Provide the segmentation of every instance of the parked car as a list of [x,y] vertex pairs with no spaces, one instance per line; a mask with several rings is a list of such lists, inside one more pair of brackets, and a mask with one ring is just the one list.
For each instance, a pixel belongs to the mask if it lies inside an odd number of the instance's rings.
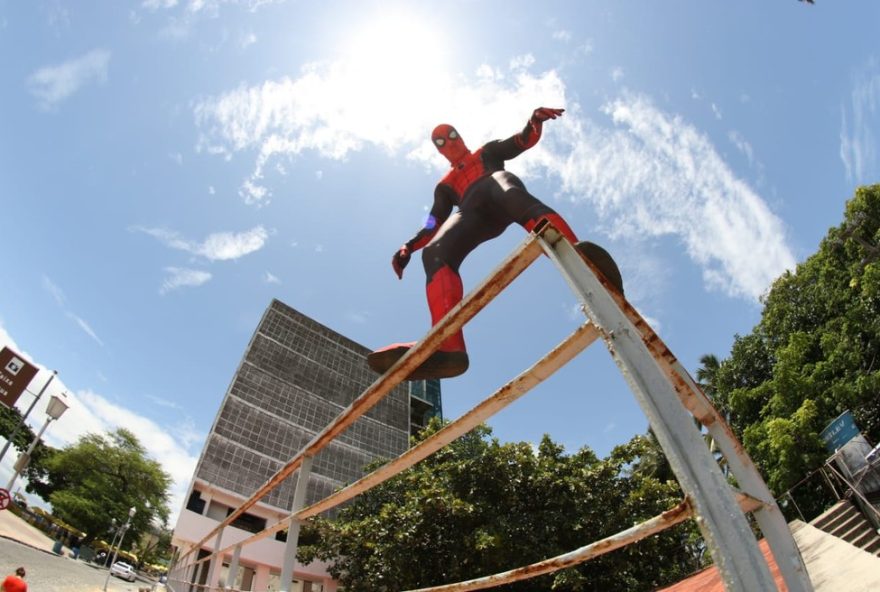
[[111,567],[110,574],[133,583],[136,578],[136,573],[133,567],[125,562],[117,561]]

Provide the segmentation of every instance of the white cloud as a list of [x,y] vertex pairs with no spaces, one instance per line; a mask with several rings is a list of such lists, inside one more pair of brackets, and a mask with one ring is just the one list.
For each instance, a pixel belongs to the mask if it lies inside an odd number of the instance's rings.
[[253,12],[260,8],[261,6],[285,1],[283,0],[184,0],[181,4],[181,0],[143,0],[143,7],[153,10],[163,10],[172,9],[180,5],[186,12],[193,13],[206,12],[214,15],[221,5],[225,4],[242,6]]
[[268,284],[281,284],[281,280],[270,272],[266,271],[264,277],[264,282]]
[[557,30],[552,33],[552,39],[560,41],[567,43],[571,41],[572,37],[572,33],[567,30]]
[[245,34],[242,34],[239,38],[238,44],[241,49],[245,49],[250,46],[257,42],[257,36],[253,32],[249,32]]
[[611,72],[611,77],[614,82],[618,82],[624,78],[624,70],[620,67],[614,67]]
[[[241,184],[240,193],[247,203],[262,203],[271,195],[263,179],[265,166],[270,159],[282,157],[291,158],[305,151],[313,151],[327,158],[340,160],[368,145],[393,153],[406,150],[410,158],[440,165],[442,160],[425,140],[426,134],[440,121],[454,121],[458,128],[476,130],[465,139],[473,145],[510,132],[512,126],[520,125],[536,106],[562,104],[564,87],[555,71],[532,77],[525,69],[535,61],[530,55],[512,60],[509,76],[479,75],[476,88],[433,74],[425,80],[427,68],[420,66],[404,77],[391,56],[391,62],[382,65],[384,73],[354,71],[362,64],[355,59],[327,64],[308,65],[298,79],[284,78],[251,87],[242,87],[198,103],[193,111],[202,131],[198,149],[227,156],[238,151],[254,151],[256,155],[254,173]],[[395,85],[395,108],[388,108],[388,85]],[[398,82],[382,80],[391,73]],[[365,80],[371,76],[379,76],[379,80]]]
[[76,325],[101,346],[103,347],[104,345],[103,341],[100,339],[92,328],[87,322],[80,317],[70,312],[66,313],[70,319],[73,320]]
[[[243,9],[254,14],[261,6],[282,2],[286,0],[143,0],[141,6],[148,11],[156,13],[161,12],[169,15],[165,24],[159,32],[162,37],[174,40],[179,40],[187,38],[201,20],[218,18],[221,7],[226,6]],[[251,33],[243,36],[239,41],[240,48],[244,48],[257,39]],[[136,18],[140,20],[138,14]]]
[[369,314],[364,312],[348,311],[345,316],[350,321],[357,324],[365,324],[368,320]]
[[[536,60],[532,54],[527,54],[520,56],[518,56],[510,60],[509,66],[512,71],[528,69],[534,65]],[[485,71],[488,67],[486,64],[480,67]],[[496,73],[496,77],[503,77],[497,75]]]
[[[51,446],[60,448],[73,444],[81,437],[87,434],[106,434],[122,427],[132,431],[144,447],[149,457],[157,461],[172,478],[169,507],[171,511],[170,524],[175,524],[177,512],[182,508],[187,489],[197,461],[197,455],[189,451],[201,447],[206,434],[198,432],[189,417],[159,424],[130,410],[89,389],[72,392],[57,375],[42,394],[42,401],[48,401],[53,395],[62,397],[68,405],[68,409],[58,420],[51,423],[44,435],[45,442]],[[34,408],[27,421],[35,432],[46,422],[46,404],[40,402]],[[0,469],[0,480],[5,485],[12,474],[12,467],[16,454],[8,451]],[[38,363],[31,361],[41,370],[32,382],[34,392],[41,390],[51,374],[45,367]],[[0,323],[0,348],[7,346],[26,356]],[[23,413],[33,400],[26,394],[19,399],[17,405]],[[47,503],[32,496],[27,496],[32,503],[45,507]],[[23,478],[19,478],[16,488],[24,488]],[[5,440],[0,437],[0,444],[5,444]]]
[[31,74],[27,81],[30,91],[39,101],[41,107],[47,108],[53,107],[76,92],[89,82],[95,81],[102,82],[106,81],[108,67],[111,55],[109,51],[101,49],[96,49],[80,57],[72,59],[58,65],[43,67]]
[[166,267],[165,270],[168,275],[163,281],[161,286],[159,292],[162,295],[182,287],[197,287],[209,281],[212,276],[209,272],[184,268],[172,267]]
[[[49,292],[55,301],[62,309],[66,309],[66,299],[63,290],[59,287],[47,276],[43,274],[42,281],[44,289]],[[65,310],[66,316],[70,319],[83,331],[90,337],[103,347],[105,345],[89,324],[83,318],[69,310]]]
[[749,142],[744,139],[741,134],[734,130],[733,130],[728,133],[729,140],[735,145],[738,150],[746,156],[749,165],[752,166],[754,162],[754,152],[752,147]]
[[706,136],[680,118],[657,109],[647,97],[626,93],[607,104],[603,110],[618,127],[610,130],[584,124],[562,128],[563,140],[544,166],[561,174],[565,191],[574,199],[592,201],[612,235],[630,241],[670,235],[681,241],[692,260],[702,268],[704,280],[708,287],[721,290],[731,296],[757,299],[783,270],[794,268],[795,260],[786,242],[784,225],[748,185],[735,177]]
[[846,170],[847,179],[851,182],[858,184],[869,182],[877,175],[880,164],[878,159],[876,131],[880,125],[880,60],[872,58],[867,65],[854,74],[849,107],[844,106],[841,111],[840,155]]
[[512,61],[508,72],[498,72],[487,66],[472,78],[445,85],[441,76],[427,85],[423,96],[418,83],[412,80],[396,104],[416,103],[421,107],[410,112],[387,108],[387,90],[379,83],[364,86],[345,61],[308,66],[298,78],[285,78],[249,87],[244,86],[198,103],[194,115],[202,131],[201,148],[228,156],[242,151],[255,155],[255,171],[244,183],[260,188],[246,197],[259,203],[269,193],[262,173],[269,158],[292,158],[308,150],[327,158],[339,159],[370,146],[443,168],[444,163],[424,137],[440,120],[455,124],[472,149],[488,139],[510,135],[536,105],[567,107],[566,117],[548,125],[544,140],[509,167],[525,175],[548,172],[561,178],[563,192],[574,201],[589,201],[597,210],[603,229],[612,236],[636,243],[654,237],[670,237],[683,244],[689,257],[702,269],[705,284],[731,296],[757,299],[777,276],[796,262],[786,242],[784,226],[756,192],[734,175],[706,136],[679,117],[656,108],[650,98],[623,91],[618,99],[609,101],[596,121],[584,115],[577,103],[566,98],[566,85],[555,70],[531,73],[534,62],[523,58]]
[[64,306],[65,303],[65,299],[63,291],[59,287],[53,283],[51,279],[44,275],[42,281],[44,287],[52,296],[56,302],[60,306]]
[[132,227],[132,230],[139,231],[154,237],[170,248],[181,250],[214,261],[234,260],[259,250],[264,246],[268,238],[268,231],[262,226],[257,226],[250,230],[237,233],[227,232],[219,232],[210,234],[201,242],[184,239],[175,231],[163,228]]

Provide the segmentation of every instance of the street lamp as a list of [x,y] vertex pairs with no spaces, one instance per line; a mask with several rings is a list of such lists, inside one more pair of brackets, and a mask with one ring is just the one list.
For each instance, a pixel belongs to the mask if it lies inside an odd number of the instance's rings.
[[[131,524],[132,519],[136,512],[136,507],[131,507],[128,514],[128,518],[121,528],[119,539],[117,546],[113,549],[113,553],[110,564],[111,569],[116,560],[118,551],[122,544],[125,535]],[[106,592],[110,577],[110,568],[108,570],[103,590]]]
[[29,465],[31,455],[37,444],[48,427],[51,421],[59,419],[63,413],[67,410],[68,405],[62,398],[57,395],[52,395],[46,410],[47,417],[46,421],[39,432],[31,442],[26,452],[20,455],[14,466],[14,472],[6,488],[10,492],[19,474]]

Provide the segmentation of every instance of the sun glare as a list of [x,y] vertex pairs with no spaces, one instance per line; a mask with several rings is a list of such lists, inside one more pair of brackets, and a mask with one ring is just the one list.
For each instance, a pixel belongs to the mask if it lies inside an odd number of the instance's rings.
[[348,85],[355,90],[360,112],[366,117],[373,117],[375,125],[383,126],[379,133],[390,134],[389,141],[406,137],[412,130],[412,126],[418,126],[448,98],[449,64],[450,47],[440,32],[417,16],[403,12],[384,15],[363,23],[352,33],[346,44],[342,66]]

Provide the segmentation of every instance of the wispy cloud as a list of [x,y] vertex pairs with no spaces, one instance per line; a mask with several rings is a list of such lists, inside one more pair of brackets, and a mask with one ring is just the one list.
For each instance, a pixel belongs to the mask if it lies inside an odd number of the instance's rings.
[[55,284],[53,283],[51,279],[44,275],[42,278],[42,282],[43,286],[50,294],[59,306],[65,306],[65,299],[63,291]]
[[709,288],[722,290],[728,295],[756,300],[783,271],[794,268],[795,259],[786,242],[784,225],[755,191],[734,175],[707,137],[681,118],[658,109],[648,97],[625,92],[621,97],[606,104],[603,110],[617,127],[609,130],[591,126],[571,126],[563,129],[561,149],[546,165],[553,171],[556,167],[554,160],[565,164],[560,171],[565,191],[574,199],[588,200],[594,204],[611,234],[627,241],[637,241],[650,237],[673,236],[683,244],[689,257],[702,268],[704,281]]
[[48,109],[54,107],[92,81],[102,82],[106,81],[109,62],[111,55],[109,51],[101,49],[95,49],[80,57],[72,59],[57,65],[42,67],[28,77],[27,82],[30,91],[38,100],[41,107]]
[[369,314],[365,312],[355,311],[349,311],[345,313],[345,317],[350,321],[357,324],[365,324],[368,320]]
[[76,325],[86,333],[90,337],[101,346],[103,347],[104,345],[103,341],[97,336],[95,332],[87,322],[80,317],[68,311],[67,315],[70,319],[74,321]]
[[568,30],[561,29],[563,30],[558,30],[554,31],[551,35],[553,39],[559,41],[567,43],[571,41],[572,37],[572,33]]
[[[295,157],[306,150],[334,160],[370,146],[443,168],[444,164],[423,136],[440,120],[453,121],[472,147],[492,138],[509,135],[536,105],[566,106],[566,116],[548,126],[544,141],[510,165],[523,175],[549,173],[562,179],[562,193],[574,201],[588,201],[597,210],[603,230],[615,238],[635,242],[666,236],[683,244],[689,257],[701,268],[706,285],[732,296],[756,300],[779,274],[795,265],[782,222],[752,188],[732,172],[706,135],[680,117],[656,107],[650,97],[623,90],[594,118],[588,117],[567,95],[565,82],[555,70],[533,72],[534,60],[512,59],[506,72],[483,65],[472,79],[448,85],[429,84],[425,96],[414,94],[400,99],[423,107],[408,113],[372,108],[367,118],[361,107],[386,103],[370,93],[385,93],[381,85],[362,85],[343,62],[308,66],[301,76],[236,89],[196,104],[194,115],[202,130],[201,149],[228,156],[242,151],[256,155],[255,171],[243,184],[260,192],[246,192],[251,201],[263,200],[268,193],[262,172],[270,158]],[[362,100],[352,102],[345,98],[357,94]]]
[[847,180],[858,184],[872,181],[880,171],[880,164],[878,160],[876,131],[880,125],[880,60],[873,58],[853,75],[852,88],[849,104],[842,107],[841,112],[840,155],[846,170]]
[[59,287],[47,276],[43,274],[42,281],[43,288],[52,296],[57,305],[63,309],[67,317],[74,322],[77,327],[78,327],[103,348],[104,344],[90,325],[82,317],[67,309],[66,300],[63,290]]
[[243,6],[249,10],[254,11],[262,6],[275,3],[283,2],[285,0],[175,0],[144,0],[142,4],[144,7],[153,10],[164,10],[180,8],[190,13],[195,13],[204,12],[214,15],[221,5],[225,4]]
[[749,165],[752,166],[754,162],[754,151],[749,142],[745,140],[739,132],[733,130],[728,133],[728,138],[740,152],[744,154],[747,159]]
[[270,272],[266,271],[264,277],[264,282],[268,284],[281,284],[281,280]]
[[202,285],[209,281],[212,277],[211,273],[204,271],[185,268],[171,267],[166,267],[165,269],[167,276],[163,281],[159,291],[160,294],[163,295],[183,287],[197,287]]
[[210,234],[202,241],[194,241],[181,237],[178,232],[164,228],[149,228],[136,226],[131,229],[152,236],[170,248],[187,252],[214,261],[234,260],[259,250],[265,245],[269,235],[268,231],[262,226],[258,226],[246,231],[236,233],[232,232],[219,232]]
[[[224,5],[241,9],[253,13],[265,5],[283,2],[287,0],[144,0],[141,4],[142,8],[153,13],[164,13],[168,15],[168,20],[160,32],[161,36],[170,39],[184,39],[190,35],[199,21],[205,19],[216,18]],[[251,33],[240,40],[239,45],[243,49],[256,40]],[[133,18],[140,20],[140,15],[133,11]]]

